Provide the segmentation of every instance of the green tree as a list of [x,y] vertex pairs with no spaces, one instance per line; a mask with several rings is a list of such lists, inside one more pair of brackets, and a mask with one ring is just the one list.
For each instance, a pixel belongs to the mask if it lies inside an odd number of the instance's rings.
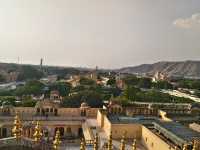
[[36,101],[31,99],[25,99],[27,100],[23,100],[21,104],[22,107],[35,107],[36,103]]
[[124,97],[129,100],[132,101],[136,100],[136,97],[137,93],[141,90],[137,88],[136,88],[133,86],[127,86],[127,87],[124,92]]
[[61,82],[57,82],[55,83],[51,85],[50,84],[50,89],[53,90],[58,90],[61,96],[64,96],[62,97],[69,95],[69,94],[71,90],[71,88],[72,88],[70,83]]
[[39,79],[45,75],[43,73],[32,66],[25,65],[27,66],[22,66],[22,67],[17,79],[19,81],[31,80],[35,79]]
[[107,82],[107,85],[114,86],[116,85],[116,79],[114,77],[110,78]]
[[103,103],[102,97],[101,94],[98,93],[94,91],[93,91],[86,90],[82,91],[76,94],[69,96],[65,97],[65,98],[62,103],[61,106],[66,107],[80,107],[80,106],[82,102],[86,102],[90,107],[102,107]]
[[35,80],[30,80],[32,81],[28,81],[25,86],[19,87],[15,90],[14,94],[18,96],[27,95],[31,95],[31,94],[35,95],[39,95],[43,93],[43,88],[44,90],[45,85],[39,81]]
[[15,101],[16,103],[16,98],[13,96],[1,96],[0,99],[0,105],[4,104],[9,105],[15,106],[16,105]]
[[195,91],[194,95],[195,95],[200,98],[200,91],[198,90],[196,91]]
[[86,86],[90,86],[95,85],[95,81],[84,77],[81,77],[80,80],[80,84]]
[[152,82],[150,78],[140,78],[139,80],[138,87],[143,88],[151,88]]
[[123,79],[126,85],[128,86],[131,85],[129,86],[134,86],[138,85],[139,79],[137,77],[133,75],[130,75],[128,76]]
[[159,82],[154,82],[152,86],[157,89],[173,89],[173,85],[166,81],[157,81]]

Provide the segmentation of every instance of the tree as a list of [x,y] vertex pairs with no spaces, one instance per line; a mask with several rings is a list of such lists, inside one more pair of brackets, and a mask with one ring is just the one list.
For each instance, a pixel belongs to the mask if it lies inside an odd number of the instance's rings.
[[200,91],[198,90],[196,91],[195,91],[194,95],[195,95],[200,98]]
[[72,88],[70,83],[61,82],[57,82],[51,85],[50,86],[50,90],[55,90],[59,91],[60,95],[64,97],[65,96],[69,95],[69,94],[71,90],[71,88]]
[[184,88],[192,89],[196,89],[200,90],[200,80],[185,79],[181,79],[183,80],[178,81],[179,85],[179,87]]
[[0,99],[0,105],[4,104],[9,105],[15,106],[16,105],[15,100],[16,102],[16,98],[13,96],[1,96]]
[[152,86],[157,89],[173,89],[173,85],[166,81],[160,81],[153,83],[153,85]]
[[97,93],[98,92],[87,90],[83,90],[85,91],[82,91],[74,95],[69,96],[65,97],[65,98],[62,103],[61,106],[66,107],[80,107],[80,106],[82,102],[86,102],[90,107],[102,107],[103,103],[102,97],[101,94]]
[[0,96],[13,96],[13,90],[0,90]]
[[124,92],[124,97],[129,100],[132,100],[130,101],[136,100],[136,97],[137,93],[141,90],[137,88],[136,88],[133,86],[127,86],[127,87]]
[[143,88],[151,88],[152,83],[150,78],[140,78],[139,80],[138,87]]
[[36,103],[37,102],[31,99],[25,99],[27,100],[23,100],[21,104],[22,107],[35,107]]
[[95,85],[95,81],[84,77],[81,77],[80,80],[80,84],[83,85],[89,86],[94,85]]
[[125,83],[127,86],[131,85],[132,86],[136,86],[138,84],[139,80],[136,76],[132,75],[128,76],[123,79]]
[[107,85],[114,86],[116,85],[116,79],[114,77],[110,78],[107,82]]
[[17,79],[19,81],[31,80],[35,79],[39,79],[45,75],[43,73],[32,66],[25,65],[27,66],[22,66],[22,67]]
[[31,94],[35,95],[39,95],[43,93],[43,88],[44,90],[45,85],[39,81],[35,80],[30,80],[32,81],[28,81],[25,86],[19,87],[15,90],[14,94],[18,96],[27,95],[31,95]]

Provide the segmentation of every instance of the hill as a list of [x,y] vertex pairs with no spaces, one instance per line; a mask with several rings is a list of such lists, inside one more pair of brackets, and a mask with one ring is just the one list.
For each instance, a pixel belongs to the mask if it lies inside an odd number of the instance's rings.
[[168,75],[169,76],[174,76],[189,77],[200,78],[200,61],[187,61],[173,62],[161,61],[163,62],[159,62],[152,64],[143,64],[138,66],[128,67],[123,68],[116,70],[117,72],[135,74],[148,74],[152,75],[156,73],[157,72],[161,72]]
[[67,75],[76,74],[77,74],[84,71],[83,70],[70,67],[66,67],[48,66],[43,66],[42,68],[38,65],[27,65],[23,64],[5,63],[0,63],[0,83],[15,81],[21,81],[31,79],[38,79],[42,77],[44,77],[48,75],[55,75],[55,74],[61,77],[63,77]]

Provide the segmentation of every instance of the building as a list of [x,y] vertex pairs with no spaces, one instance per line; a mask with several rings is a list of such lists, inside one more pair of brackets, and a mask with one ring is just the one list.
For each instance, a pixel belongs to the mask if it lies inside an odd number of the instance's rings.
[[[81,140],[79,139],[84,138],[84,143],[86,147],[90,149],[96,143],[99,149],[103,149],[105,147],[109,148],[109,144],[114,149],[119,149],[119,147],[126,147],[126,149],[133,149],[132,143],[133,144],[134,138],[137,142],[134,143],[136,150],[181,150],[185,147],[189,150],[193,147],[193,140],[200,137],[200,133],[190,129],[187,127],[175,122],[171,119],[164,116],[164,110],[167,105],[155,104],[134,104],[128,107],[122,107],[120,103],[116,101],[110,101],[107,105],[102,108],[92,108],[86,103],[82,103],[79,108],[61,108],[58,103],[56,103],[49,99],[38,101],[35,107],[30,108],[26,107],[15,107],[8,105],[3,105],[0,109],[0,137],[3,139],[0,139],[0,149],[10,145],[11,146],[20,146],[19,143],[28,149],[31,145],[35,146],[33,141],[35,138],[36,127],[39,128],[38,121],[40,121],[40,125],[42,136],[42,147],[48,149],[52,148],[52,143],[58,131],[59,131],[59,136],[61,141],[60,148],[66,149],[67,146],[70,149],[79,149]],[[16,118],[16,114],[17,112],[22,124],[21,141],[17,143],[15,138],[12,137],[13,127],[13,122]],[[178,113],[179,108],[186,111],[183,112],[191,113],[192,108],[197,108],[197,106],[181,105],[174,106],[168,104],[169,110],[170,108],[173,113],[176,107]],[[168,115],[169,111],[165,111],[165,115]],[[96,139],[96,134],[98,134],[98,143]],[[162,110],[163,114],[160,114]]]

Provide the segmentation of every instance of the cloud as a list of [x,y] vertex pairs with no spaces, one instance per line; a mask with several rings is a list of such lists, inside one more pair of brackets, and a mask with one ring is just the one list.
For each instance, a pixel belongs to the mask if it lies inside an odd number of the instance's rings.
[[188,29],[199,27],[200,27],[200,13],[195,13],[197,14],[193,14],[191,17],[187,18],[180,18],[174,21],[173,24],[177,27],[181,28]]

